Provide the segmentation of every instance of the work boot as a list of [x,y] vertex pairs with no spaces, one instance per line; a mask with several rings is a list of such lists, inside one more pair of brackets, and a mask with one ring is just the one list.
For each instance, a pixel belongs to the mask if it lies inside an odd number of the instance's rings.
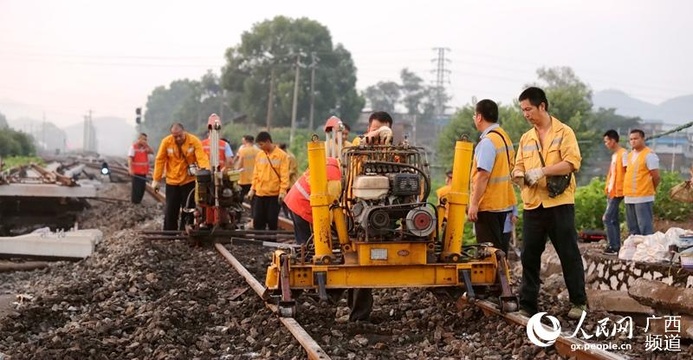
[[577,320],[581,318],[583,312],[586,311],[587,307],[586,305],[577,305],[573,304],[571,309],[570,310],[567,315],[568,317],[569,318],[573,320]]
[[618,251],[610,247],[607,247],[603,252],[603,254],[608,255],[617,255],[618,253]]

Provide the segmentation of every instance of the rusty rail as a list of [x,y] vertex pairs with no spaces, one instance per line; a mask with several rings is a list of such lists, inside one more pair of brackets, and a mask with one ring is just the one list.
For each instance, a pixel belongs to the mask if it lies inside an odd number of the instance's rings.
[[[591,347],[589,342],[576,338],[570,338],[562,335],[556,339],[554,344],[555,348],[560,355],[566,358],[581,360],[623,360],[629,358],[618,354]],[[519,314],[519,312],[505,313],[501,312],[497,305],[485,300],[477,300],[471,304],[478,307],[487,315],[493,314],[503,317],[507,322],[526,327],[528,322],[528,318]],[[547,330],[551,329],[545,326]]]
[[[280,321],[292,334],[299,342],[306,351],[309,359],[330,359],[326,352],[318,344],[295,319],[291,318],[279,317]],[[266,300],[266,289],[224,246],[220,244],[214,244],[217,250],[234,268],[246,281],[253,290],[264,300]],[[276,305],[265,303],[267,307],[274,313],[278,313],[278,309]]]

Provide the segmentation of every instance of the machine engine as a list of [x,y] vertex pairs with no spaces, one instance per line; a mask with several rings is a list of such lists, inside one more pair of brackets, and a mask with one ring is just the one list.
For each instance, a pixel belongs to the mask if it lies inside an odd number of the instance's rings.
[[348,206],[352,219],[351,235],[363,241],[398,241],[427,240],[436,229],[436,217],[434,209],[425,202],[430,186],[430,182],[426,172],[420,149],[405,145],[396,147],[388,146],[387,152],[369,149],[350,148],[345,153],[348,160],[346,179],[351,182],[351,194],[348,194]]
[[[240,170],[227,170],[214,172],[204,169],[200,169],[196,175],[196,208],[195,224],[202,227],[217,226],[224,229],[235,229],[239,224],[244,211],[242,205],[243,198],[241,188],[238,182],[240,175]],[[215,181],[214,175],[221,177]]]

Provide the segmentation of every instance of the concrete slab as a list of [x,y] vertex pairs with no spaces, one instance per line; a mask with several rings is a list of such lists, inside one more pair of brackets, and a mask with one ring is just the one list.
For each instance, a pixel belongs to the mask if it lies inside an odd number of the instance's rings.
[[92,254],[96,246],[101,240],[103,236],[102,231],[95,229],[85,229],[73,231],[56,233],[49,232],[28,234],[12,237],[0,237],[0,254],[8,255],[46,257],[69,258],[86,258]]
[[6,196],[10,197],[14,196],[21,197],[61,197],[92,198],[96,197],[96,188],[88,186],[73,186],[71,187],[52,184],[30,184],[13,183],[0,186],[0,196]]
[[603,290],[587,289],[587,293],[589,308],[591,310],[601,310],[614,313],[644,314],[649,315],[654,314],[654,310],[647,306],[641,304],[630,296],[627,292],[611,290]]
[[628,294],[639,302],[646,305],[659,309],[664,309],[683,314],[693,315],[693,288],[679,288],[667,285],[659,281],[645,279],[641,278],[634,281],[628,289]]

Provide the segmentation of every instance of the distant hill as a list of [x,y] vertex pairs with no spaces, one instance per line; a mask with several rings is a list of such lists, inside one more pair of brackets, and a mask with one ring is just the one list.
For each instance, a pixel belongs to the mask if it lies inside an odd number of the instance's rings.
[[[128,146],[134,141],[136,133],[136,128],[127,123],[125,119],[114,117],[96,117],[92,120],[96,130],[97,146],[97,151],[103,155],[114,155],[125,156],[128,150]],[[70,142],[70,147],[75,148],[81,148],[83,143],[83,138],[84,128],[83,124],[76,124],[64,128]]]
[[638,116],[645,120],[658,121],[662,121],[668,124],[681,124],[693,121],[693,95],[687,95],[674,98],[657,105],[636,99],[619,90],[605,90],[593,93],[593,99],[594,109],[602,108],[615,108],[617,114],[625,116]]

